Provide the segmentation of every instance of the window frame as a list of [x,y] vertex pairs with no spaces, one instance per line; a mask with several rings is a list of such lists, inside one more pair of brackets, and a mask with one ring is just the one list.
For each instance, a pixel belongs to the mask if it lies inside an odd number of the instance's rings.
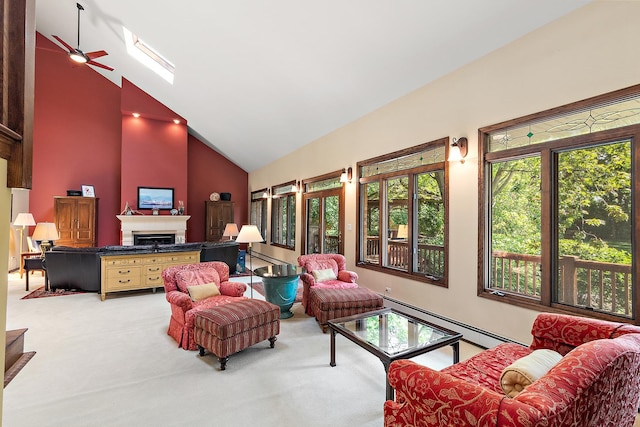
[[266,243],[267,231],[267,203],[268,197],[264,197],[264,195],[267,191],[267,188],[262,188],[264,189],[257,190],[250,193],[250,203],[249,214],[251,219],[253,215],[253,209],[254,203],[261,203],[261,213],[260,224],[255,224],[250,221],[250,223],[257,226],[260,231],[263,238]]
[[[291,250],[295,250],[295,246],[296,235],[295,230],[297,218],[296,212],[297,208],[297,192],[292,189],[297,188],[298,184],[296,180],[292,180],[281,184],[272,186],[271,189],[271,220],[270,243],[273,246]],[[277,230],[275,222],[279,220],[278,215],[274,212],[277,210],[273,199],[286,199],[287,209],[286,223],[287,229],[286,242],[292,241],[293,245],[289,245],[274,241],[274,237]],[[278,193],[279,190],[286,187],[290,187],[291,191],[285,191]],[[290,215],[291,207],[293,210],[293,216]]]
[[[636,95],[640,95],[640,84],[629,88],[602,95],[482,128],[478,132],[479,205],[477,295],[484,298],[538,311],[548,311],[593,317],[613,321],[640,324],[640,293],[635,287],[634,283],[640,275],[640,264],[638,256],[640,252],[640,215],[638,211],[637,203],[640,198],[640,186],[635,183],[640,177],[640,124],[633,124],[622,127],[542,142],[534,145],[514,147],[495,152],[489,152],[489,134],[502,130],[551,118],[606,103],[610,103]],[[556,278],[557,265],[555,244],[557,237],[554,230],[557,208],[556,192],[558,181],[556,173],[557,154],[564,150],[587,148],[614,141],[628,140],[631,142],[631,177],[632,211],[631,215],[632,241],[632,289],[633,309],[630,318],[585,308],[553,302],[553,292],[558,285]],[[490,287],[491,251],[491,204],[489,186],[491,182],[491,163],[524,157],[535,153],[540,155],[541,167],[541,268],[540,299],[514,294],[498,292]]]
[[[358,235],[356,241],[357,266],[395,276],[448,288],[449,252],[449,166],[447,159],[449,155],[450,145],[450,139],[446,137],[358,162],[356,166],[356,178],[357,222]],[[408,267],[407,271],[384,266],[381,255],[377,264],[366,261],[366,257],[363,251],[367,247],[364,243],[363,196],[362,186],[367,183],[378,182],[381,196],[379,201],[380,221],[383,216],[383,203],[386,203],[385,181],[389,179],[408,175],[409,180],[408,209],[409,240],[411,244],[407,263]],[[417,250],[417,238],[414,229],[416,199],[412,196],[416,193],[413,189],[417,175],[435,171],[443,171],[444,179],[443,195],[444,221],[443,231],[444,235],[443,252],[444,267],[442,279],[414,271],[414,254]],[[363,167],[386,161],[397,159],[424,151],[440,147],[444,146],[444,158],[440,161],[428,164],[367,177],[360,177]],[[380,222],[380,233],[385,228]],[[383,192],[385,201],[383,202]]]
[[343,238],[345,226],[345,191],[346,183],[340,183],[340,186],[329,189],[317,190],[310,190],[308,186],[314,183],[332,179],[339,179],[342,173],[342,169],[325,174],[302,180],[300,190],[302,194],[302,202],[301,206],[302,212],[301,216],[302,220],[301,247],[301,254],[308,254],[307,249],[307,231],[308,233],[307,203],[309,198],[323,197],[338,192],[339,200],[339,233],[338,254],[344,254],[344,240]]

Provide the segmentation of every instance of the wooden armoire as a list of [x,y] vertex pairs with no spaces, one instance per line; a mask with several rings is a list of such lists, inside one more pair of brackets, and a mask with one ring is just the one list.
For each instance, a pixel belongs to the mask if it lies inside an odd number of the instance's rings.
[[55,242],[55,246],[84,247],[91,247],[96,245],[97,209],[97,199],[92,197],[72,196],[56,196],[54,199],[54,220],[60,235],[60,239]]
[[219,241],[222,239],[224,230],[227,223],[234,223],[234,211],[233,202],[227,201],[205,201],[205,241]]

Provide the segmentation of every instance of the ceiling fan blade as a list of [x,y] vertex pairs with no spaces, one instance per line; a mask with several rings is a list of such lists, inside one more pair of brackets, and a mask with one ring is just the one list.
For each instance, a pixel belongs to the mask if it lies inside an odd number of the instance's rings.
[[107,66],[103,64],[98,63],[92,60],[91,60],[87,62],[87,64],[99,67],[113,72],[114,68]]
[[70,51],[68,52],[74,52],[76,49],[71,46],[59,37],[55,35],[52,36],[66,48]]
[[106,51],[102,50],[98,51],[95,51],[86,53],[87,57],[88,57],[92,60],[100,57],[108,55],[108,54]]

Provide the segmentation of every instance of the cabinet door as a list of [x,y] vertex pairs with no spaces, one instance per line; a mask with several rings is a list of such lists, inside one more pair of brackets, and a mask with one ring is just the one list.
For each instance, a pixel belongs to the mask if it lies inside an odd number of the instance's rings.
[[75,241],[76,245],[81,247],[86,246],[93,246],[95,243],[95,202],[96,200],[92,198],[77,198],[76,218]]
[[54,243],[59,246],[72,246],[75,238],[75,221],[76,201],[70,198],[56,198],[54,202],[54,209],[55,223],[59,233],[60,239]]
[[206,202],[205,222],[205,241],[217,241],[221,240],[224,229],[227,223],[233,223],[233,202],[217,201],[219,202]]

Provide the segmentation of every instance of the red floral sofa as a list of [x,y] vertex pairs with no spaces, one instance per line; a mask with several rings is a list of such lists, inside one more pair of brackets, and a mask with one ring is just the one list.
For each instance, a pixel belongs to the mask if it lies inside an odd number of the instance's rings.
[[[198,350],[194,338],[195,314],[200,311],[241,299],[246,299],[243,295],[246,289],[246,284],[238,282],[229,282],[229,268],[226,263],[217,261],[175,266],[165,269],[162,274],[167,301],[171,304],[171,316],[167,334],[175,339],[179,346],[186,350]],[[188,287],[206,285],[214,282],[220,294],[193,301]]]
[[[562,426],[585,427],[632,427],[637,414],[640,395],[640,327],[624,324],[572,316],[544,313],[537,316],[532,328],[533,339],[529,348],[510,342],[484,351],[465,361],[437,371],[407,360],[394,361],[390,366],[388,376],[390,384],[396,391],[396,401],[386,401],[384,405],[384,423],[385,427],[408,426],[460,426],[557,427]],[[506,397],[499,380],[503,370],[514,362],[538,349],[553,349],[563,356],[553,367],[514,397]]]
[[[359,287],[356,281],[358,277],[357,273],[346,270],[346,260],[344,256],[340,254],[310,254],[299,256],[297,259],[299,266],[304,267],[304,272],[299,276],[303,283],[303,287],[302,304],[305,309],[305,313],[313,317],[314,315],[309,306],[310,291],[311,287],[337,289],[350,289]],[[324,271],[332,269],[334,278],[323,280],[315,280],[314,272]]]

